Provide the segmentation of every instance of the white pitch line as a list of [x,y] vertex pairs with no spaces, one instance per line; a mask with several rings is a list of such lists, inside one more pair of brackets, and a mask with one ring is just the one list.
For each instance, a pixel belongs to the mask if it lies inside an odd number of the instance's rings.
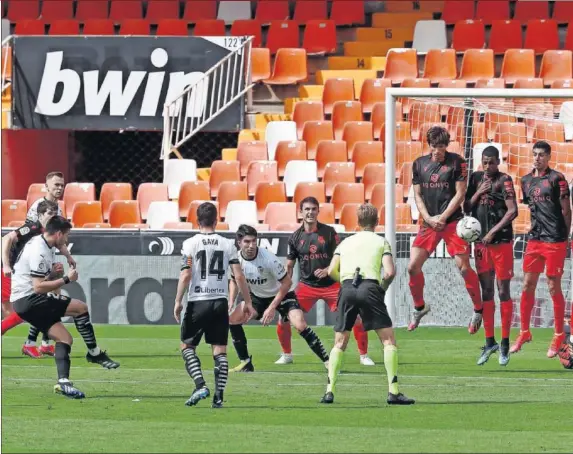
[[[179,338],[116,338],[102,337],[101,339],[105,344],[105,341],[122,342],[138,342],[140,343],[150,341],[174,342],[177,346],[179,343]],[[450,339],[440,340],[436,339],[432,340],[412,339],[400,339],[401,341],[409,343],[411,342],[428,344],[426,343],[475,343],[474,339],[468,339],[458,340]],[[22,336],[3,336],[3,342],[10,341],[22,341]],[[267,338],[263,339],[259,338],[251,339],[249,337],[248,342],[268,342],[273,340]]]

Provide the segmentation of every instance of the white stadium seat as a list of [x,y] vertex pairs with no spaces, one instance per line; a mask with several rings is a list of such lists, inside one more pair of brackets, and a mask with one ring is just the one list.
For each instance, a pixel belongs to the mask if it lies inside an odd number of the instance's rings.
[[197,181],[197,165],[195,160],[191,159],[164,159],[164,174],[163,183],[168,184],[168,193],[170,199],[178,199],[181,184],[186,181]]
[[150,204],[147,216],[147,223],[150,227],[152,229],[158,230],[163,229],[164,224],[167,222],[176,222],[180,221],[178,203],[176,202],[155,201]]
[[276,147],[280,141],[297,141],[297,132],[296,123],[293,121],[272,121],[267,124],[265,135],[268,151],[268,160],[275,160]]
[[336,232],[339,233],[345,233],[346,231],[346,229],[344,225],[342,224],[327,224],[332,227],[333,227]]
[[284,180],[286,187],[286,193],[287,197],[293,197],[294,195],[295,189],[298,183],[313,182],[318,182],[317,171],[317,165],[316,161],[300,161],[294,160],[288,162],[285,169]]
[[[563,103],[560,109],[559,118],[563,123],[564,125],[565,140],[569,141],[573,140],[573,101],[568,101]],[[573,25],[572,30],[570,33],[573,33]]]
[[417,50],[418,54],[422,53],[425,54],[431,49],[447,49],[448,47],[445,21],[441,20],[423,20],[417,22],[414,30],[413,45],[412,47]]
[[227,24],[231,24],[235,20],[252,19],[251,8],[251,1],[221,1],[219,4],[218,14],[217,19],[224,20]]
[[257,203],[253,201],[235,200],[230,202],[227,206],[225,221],[228,224],[231,231],[236,231],[241,224],[254,225],[258,223]]

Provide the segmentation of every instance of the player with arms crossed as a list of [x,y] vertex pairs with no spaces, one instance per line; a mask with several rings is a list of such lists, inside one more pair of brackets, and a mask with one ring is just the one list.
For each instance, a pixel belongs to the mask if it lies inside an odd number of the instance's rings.
[[[2,335],[14,327],[24,322],[12,308],[10,301],[11,285],[11,277],[14,265],[25,244],[34,237],[41,234],[48,221],[59,212],[57,204],[51,201],[41,199],[36,207],[37,221],[26,221],[24,225],[6,235],[2,239],[2,261],[3,265],[2,284],[2,303],[3,311],[6,317],[2,322]],[[33,358],[40,358],[44,355],[54,356],[54,346],[49,344],[49,338],[46,332],[43,333],[42,346],[38,349],[36,345],[39,331],[36,327],[30,326],[28,337],[22,348],[22,353]],[[66,257],[69,264],[76,265],[65,245],[61,246],[60,253]]]
[[412,183],[414,188],[415,202],[422,219],[420,229],[412,246],[408,271],[410,278],[409,285],[415,308],[408,330],[412,331],[417,328],[422,318],[430,312],[430,306],[424,301],[424,291],[425,281],[422,269],[425,262],[434,251],[441,240],[445,241],[448,253],[452,256],[464,279],[466,288],[473,302],[474,312],[468,327],[469,334],[475,334],[481,326],[483,305],[481,299],[479,278],[470,265],[469,245],[456,234],[457,223],[463,216],[461,208],[464,201],[467,185],[467,163],[461,156],[447,151],[450,140],[450,136],[446,129],[438,126],[433,126],[427,132],[427,141],[431,149],[430,153],[416,159],[413,164],[413,174]]
[[[513,275],[513,235],[512,222],[517,216],[517,204],[512,177],[499,171],[500,158],[498,148],[489,145],[482,152],[482,171],[475,172],[470,176],[464,211],[469,213],[479,221],[482,227],[481,241],[475,244],[475,263],[481,285],[483,304],[483,322],[485,331],[486,343],[477,364],[482,366],[494,352],[500,350],[499,364],[505,366],[509,361],[509,340],[513,309],[513,302],[511,298],[510,286]],[[496,279],[500,301],[500,308],[502,327],[501,349],[495,340],[494,325],[495,307],[494,296],[495,292],[494,283]]]
[[[322,362],[328,364],[328,355],[316,333],[308,326],[294,292],[290,291],[292,280],[280,259],[266,249],[257,247],[257,231],[251,226],[241,225],[237,231],[236,238],[240,249],[239,254],[239,260],[249,287],[250,295],[255,313],[253,318],[261,321],[263,325],[269,325],[273,320],[277,311],[283,321],[290,321],[295,328]],[[248,321],[243,306],[244,301],[235,307],[230,316],[230,330],[234,345],[241,363],[231,371],[238,372],[253,372],[254,368],[247,346],[247,341],[242,324]],[[230,306],[237,299],[238,287],[233,276],[230,282]]]
[[531,341],[530,325],[531,315],[535,301],[535,293],[540,274],[545,271],[549,290],[554,305],[554,336],[547,352],[549,359],[556,356],[565,337],[564,329],[565,301],[562,291],[561,283],[568,246],[568,239],[571,227],[571,210],[570,191],[564,175],[550,168],[551,147],[546,141],[538,141],[533,146],[533,171],[522,177],[521,184],[524,197],[524,203],[528,204],[531,212],[531,227],[523,261],[524,280],[520,305],[521,327],[520,333],[510,350],[512,354],[520,351],[524,344]]
[[[416,403],[399,392],[397,372],[398,364],[397,348],[391,320],[384,302],[385,292],[395,276],[395,268],[389,243],[382,237],[373,232],[378,223],[378,211],[372,204],[363,204],[357,209],[358,223],[361,231],[345,239],[337,248],[328,270],[331,277],[342,282],[337,305],[337,319],[335,327],[335,344],[331,352],[328,370],[329,382],[321,403],[330,404],[334,402],[334,393],[345,350],[347,346],[351,329],[354,325],[356,318],[360,315],[367,331],[374,330],[378,336],[384,348],[384,363],[387,373],[389,388],[387,404],[408,405]],[[384,274],[381,281],[382,269]]]
[[119,367],[118,363],[109,358],[107,354],[98,347],[87,304],[81,301],[62,295],[52,294],[68,283],[78,280],[78,272],[71,266],[67,274],[63,277],[63,265],[55,262],[55,249],[67,244],[71,225],[67,220],[60,216],[54,216],[47,223],[43,233],[32,238],[25,246],[15,264],[11,297],[14,308],[20,317],[43,332],[47,332],[51,339],[55,340],[55,359],[58,376],[58,381],[54,388],[55,392],[76,399],[85,398],[84,394],[69,381],[70,369],[70,355],[73,338],[61,321],[63,316],[71,316],[88,349],[86,357],[88,362],[100,364],[103,368],[112,369]]
[[[295,291],[300,305],[305,312],[309,312],[317,301],[321,299],[325,301],[332,313],[336,310],[336,303],[340,286],[328,276],[328,267],[339,242],[339,238],[335,230],[330,226],[318,222],[319,206],[318,200],[313,197],[307,197],[300,202],[300,213],[303,220],[301,227],[292,234],[288,241],[289,249],[286,268],[291,279],[297,258],[299,263],[299,282]],[[280,321],[277,325],[277,332],[283,352],[280,359],[274,364],[288,364],[293,362],[291,351],[291,329],[290,324]],[[360,355],[360,364],[373,367],[374,363],[367,355],[368,345],[368,336],[360,319],[358,319],[353,331],[356,339]]]
[[[182,247],[182,262],[174,309],[174,317],[181,326],[181,342],[182,356],[188,373],[197,387],[185,404],[192,407],[201,400],[209,397],[210,392],[203,377],[200,360],[196,353],[196,349],[204,333],[206,342],[211,345],[214,359],[215,391],[212,404],[212,408],[221,408],[228,376],[227,346],[229,327],[228,297],[229,281],[228,270],[230,266],[238,286],[245,300],[243,307],[247,320],[252,315],[253,310],[248,287],[238,259],[235,243],[215,233],[218,215],[216,207],[211,202],[205,202],[197,208],[197,217],[201,232],[186,240]],[[188,288],[188,303],[181,323],[182,300]]]

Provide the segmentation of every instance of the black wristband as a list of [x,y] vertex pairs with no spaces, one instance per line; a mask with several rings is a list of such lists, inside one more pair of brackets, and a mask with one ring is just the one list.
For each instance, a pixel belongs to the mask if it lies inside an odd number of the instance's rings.
[[64,284],[69,284],[70,282],[70,278],[68,276],[64,276],[63,278]]

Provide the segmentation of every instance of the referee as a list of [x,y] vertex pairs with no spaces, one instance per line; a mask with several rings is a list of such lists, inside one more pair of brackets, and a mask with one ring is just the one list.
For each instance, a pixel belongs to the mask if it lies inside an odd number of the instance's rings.
[[[334,279],[341,281],[341,288],[338,296],[337,317],[335,328],[335,344],[331,352],[328,370],[328,387],[320,403],[330,404],[334,402],[334,390],[351,330],[359,314],[367,331],[374,330],[384,346],[384,362],[388,376],[389,390],[387,403],[395,405],[410,405],[416,402],[399,392],[397,372],[398,364],[397,349],[391,320],[384,302],[385,291],[391,283],[395,275],[395,270],[390,245],[384,238],[374,233],[375,226],[378,225],[378,211],[372,204],[362,204],[357,211],[360,232],[342,241],[335,251],[327,273]],[[385,272],[381,281],[382,268]]]

